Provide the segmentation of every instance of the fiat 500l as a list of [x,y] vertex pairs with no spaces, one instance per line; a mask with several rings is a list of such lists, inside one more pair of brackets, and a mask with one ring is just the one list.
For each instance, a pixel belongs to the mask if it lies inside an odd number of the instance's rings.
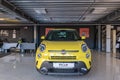
[[50,30],[46,37],[42,36],[41,39],[43,39],[43,40],[37,49],[36,54],[35,62],[36,64],[36,69],[42,74],[78,74],[83,75],[87,73],[88,73],[91,68],[91,52],[86,43],[82,40],[80,38],[76,30],[72,29],[58,29],[54,30]]

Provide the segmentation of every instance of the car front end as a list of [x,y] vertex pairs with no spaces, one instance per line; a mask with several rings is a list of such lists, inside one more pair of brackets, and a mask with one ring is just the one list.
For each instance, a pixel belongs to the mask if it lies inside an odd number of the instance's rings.
[[36,58],[35,63],[36,61],[36,67],[39,72],[43,74],[63,74],[61,75],[68,74],[66,75],[73,74],[71,75],[78,74],[83,75],[87,73],[88,73],[91,68],[91,54],[90,50],[87,46],[85,42],[81,40],[72,40],[68,41],[64,40],[60,41],[62,40],[57,41],[53,40],[49,40],[45,39],[47,40],[42,41],[36,52]]

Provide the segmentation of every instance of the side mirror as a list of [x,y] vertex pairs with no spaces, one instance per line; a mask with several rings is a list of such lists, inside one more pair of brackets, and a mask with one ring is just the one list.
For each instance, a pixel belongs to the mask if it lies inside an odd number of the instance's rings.
[[41,36],[41,39],[44,40],[45,38],[45,36]]
[[84,40],[86,39],[86,36],[82,36],[81,39]]

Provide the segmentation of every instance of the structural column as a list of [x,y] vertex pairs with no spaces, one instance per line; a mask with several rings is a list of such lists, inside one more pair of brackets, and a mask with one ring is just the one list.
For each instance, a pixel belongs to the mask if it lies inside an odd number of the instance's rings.
[[106,52],[109,53],[111,52],[111,30],[112,26],[110,25],[106,25]]
[[112,30],[112,34],[113,42],[113,56],[116,57],[116,30],[114,30],[116,29]]
[[34,25],[34,42],[36,45],[37,41],[37,27],[38,26]]
[[98,51],[101,51],[101,25],[99,25],[98,28]]

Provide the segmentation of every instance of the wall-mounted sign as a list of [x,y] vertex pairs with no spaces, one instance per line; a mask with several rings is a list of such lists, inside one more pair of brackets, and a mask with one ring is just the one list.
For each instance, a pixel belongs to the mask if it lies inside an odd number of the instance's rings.
[[45,33],[46,36],[48,32],[54,28],[46,28]]
[[81,28],[80,27],[79,32],[80,37],[85,36],[88,38],[89,38],[89,28]]

